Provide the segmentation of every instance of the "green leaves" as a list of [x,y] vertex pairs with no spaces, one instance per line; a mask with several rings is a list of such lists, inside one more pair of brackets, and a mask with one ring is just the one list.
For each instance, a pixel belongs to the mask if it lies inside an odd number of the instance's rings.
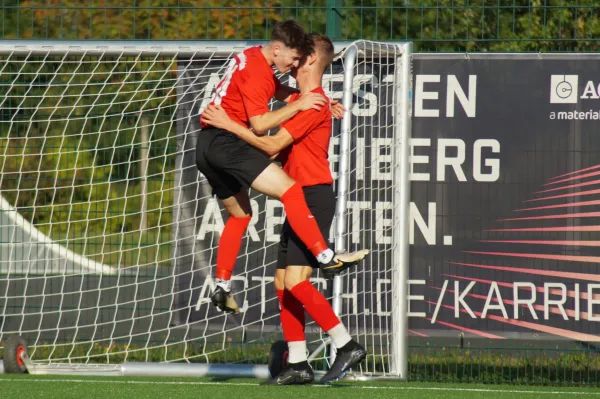
[[599,8],[594,0],[555,3],[539,0],[403,0],[345,0],[334,10],[328,10],[326,0],[317,0],[307,3],[290,0],[209,0],[200,3],[189,0],[144,0],[125,6],[120,2],[96,0],[85,6],[78,0],[24,0],[19,5],[3,9],[2,19],[3,35],[8,38],[71,39],[213,40],[218,39],[267,40],[274,22],[290,18],[298,20],[308,31],[326,33],[327,12],[334,12],[341,22],[343,39],[410,40],[415,42],[418,50],[434,51],[596,51],[600,32]]

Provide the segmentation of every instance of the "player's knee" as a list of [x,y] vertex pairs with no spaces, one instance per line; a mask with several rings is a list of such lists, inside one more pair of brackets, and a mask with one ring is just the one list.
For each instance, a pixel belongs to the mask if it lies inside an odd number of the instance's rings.
[[275,290],[284,290],[285,288],[285,269],[277,269],[274,278],[273,282]]
[[293,289],[298,283],[299,282],[295,279],[287,278],[284,281],[284,285],[285,289],[289,291]]
[[281,190],[282,194],[279,199],[282,201],[290,200],[294,200],[300,198],[304,198],[304,193],[301,186],[294,181],[292,179],[292,184],[288,186],[286,186],[285,190]]
[[296,185],[296,181],[288,175],[284,173],[282,176],[280,184],[284,193],[288,191],[289,189],[295,185]]
[[270,196],[275,199],[280,200],[286,195],[295,184],[295,181],[290,179],[291,180],[273,182],[273,184],[270,189],[271,191],[269,195]]
[[271,165],[264,170],[254,181],[251,186],[256,190],[276,199],[280,199],[296,182],[280,168],[272,163]]
[[250,219],[252,215],[252,209],[249,198],[247,198],[247,193],[241,193],[221,200],[229,215],[235,218],[243,220]]
[[303,275],[304,274],[298,273],[286,273],[284,280],[284,285],[286,290],[290,290],[292,289],[298,284],[306,280]]

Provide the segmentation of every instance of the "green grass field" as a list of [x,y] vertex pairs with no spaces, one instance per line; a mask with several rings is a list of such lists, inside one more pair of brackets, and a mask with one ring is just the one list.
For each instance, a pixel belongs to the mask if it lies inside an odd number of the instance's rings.
[[0,397],[13,398],[78,398],[112,398],[142,399],[157,398],[165,399],[172,398],[181,399],[185,398],[270,399],[281,399],[285,397],[340,399],[368,398],[387,399],[395,399],[423,397],[428,399],[521,398],[531,399],[542,398],[600,397],[600,388],[575,388],[466,384],[408,383],[390,382],[338,382],[329,386],[317,385],[287,387],[259,386],[259,381],[250,379],[214,378],[170,378],[122,377],[53,376],[16,375],[0,375]]

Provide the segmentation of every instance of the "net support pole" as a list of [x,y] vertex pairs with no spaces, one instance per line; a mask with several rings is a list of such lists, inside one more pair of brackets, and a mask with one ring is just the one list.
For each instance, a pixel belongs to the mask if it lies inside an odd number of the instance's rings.
[[[349,184],[350,154],[350,139],[352,96],[352,90],[354,75],[354,70],[357,54],[357,49],[355,45],[351,45],[344,56],[344,69],[343,92],[342,103],[346,109],[341,125],[339,151],[339,167],[338,176],[337,197],[335,217],[336,222],[335,231],[335,248],[336,252],[342,252],[346,250],[345,234],[347,229],[347,220],[346,216],[347,208],[347,189]],[[341,276],[335,276],[333,283],[333,295],[332,304],[335,314],[339,316],[342,311],[342,303],[343,281]],[[330,360],[332,363],[335,359],[335,348],[332,343]]]
[[403,380],[407,380],[408,372],[408,307],[409,229],[410,185],[409,175],[410,165],[410,145],[412,105],[412,43],[405,43],[403,47],[403,53],[396,61],[396,85],[394,97],[395,108],[394,123],[394,157],[393,168],[394,192],[394,207],[393,212],[394,218],[392,280],[392,347],[391,372]]
[[147,117],[140,113],[141,133],[141,137],[140,160],[141,158],[140,183],[141,207],[140,214],[140,230],[142,234],[147,231],[147,202],[148,198],[147,187],[147,172],[149,159],[148,158],[148,129],[149,121]]

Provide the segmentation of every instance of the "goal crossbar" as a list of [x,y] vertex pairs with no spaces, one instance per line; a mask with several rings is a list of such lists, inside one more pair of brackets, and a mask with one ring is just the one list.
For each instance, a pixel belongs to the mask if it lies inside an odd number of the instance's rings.
[[[249,47],[259,45],[264,45],[268,42],[255,40],[241,41],[215,41],[153,40],[149,41],[141,40],[132,41],[124,40],[91,40],[87,41],[71,40],[0,40],[0,56],[12,55],[23,56],[27,55],[44,56],[59,56],[69,54],[75,56],[85,55],[96,56],[100,55],[111,56],[135,56],[141,54],[156,57],[162,57],[202,55],[209,55],[229,57],[233,53],[239,52]],[[334,41],[334,49],[336,53],[342,52],[356,42],[348,41]],[[400,44],[404,47],[399,51],[404,51],[406,43],[382,43],[389,45],[382,48],[373,47],[373,51],[385,51],[390,45]],[[370,47],[372,42],[363,41],[360,48]]]

